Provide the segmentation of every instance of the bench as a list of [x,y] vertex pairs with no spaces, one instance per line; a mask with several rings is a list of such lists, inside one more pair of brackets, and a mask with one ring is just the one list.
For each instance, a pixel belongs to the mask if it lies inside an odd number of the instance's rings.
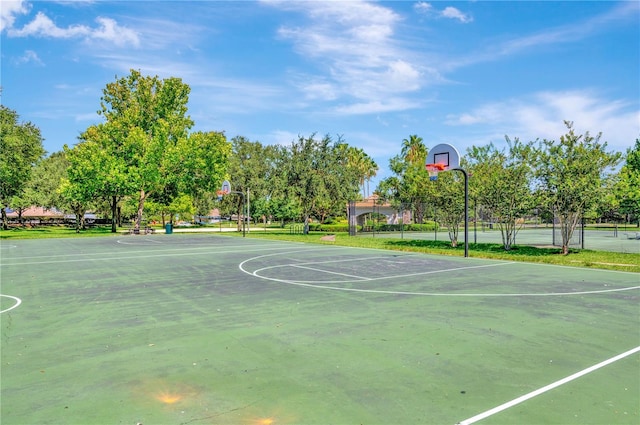
[[154,234],[156,230],[150,227],[144,227],[144,229],[132,228],[130,228],[127,232],[127,234],[132,235],[130,234],[138,235],[142,233],[146,235],[149,234]]

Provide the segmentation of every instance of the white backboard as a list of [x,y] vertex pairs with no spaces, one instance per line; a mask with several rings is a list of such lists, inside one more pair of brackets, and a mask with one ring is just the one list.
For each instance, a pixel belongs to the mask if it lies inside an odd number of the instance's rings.
[[443,171],[454,169],[460,167],[460,156],[456,148],[448,144],[439,144],[429,149],[426,161],[426,164],[443,164],[445,168]]

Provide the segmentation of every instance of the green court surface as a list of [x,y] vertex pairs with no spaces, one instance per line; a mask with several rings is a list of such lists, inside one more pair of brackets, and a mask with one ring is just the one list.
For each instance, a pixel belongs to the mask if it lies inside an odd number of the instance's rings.
[[640,424],[640,274],[477,259],[237,238],[216,234],[162,235],[3,241],[0,246],[1,308],[1,424],[236,424],[259,425],[308,424]]

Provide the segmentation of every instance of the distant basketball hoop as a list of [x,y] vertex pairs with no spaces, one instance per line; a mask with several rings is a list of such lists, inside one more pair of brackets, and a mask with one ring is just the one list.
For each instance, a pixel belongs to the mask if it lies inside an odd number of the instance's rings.
[[231,186],[229,182],[230,181],[225,180],[222,184],[221,189],[217,191],[217,198],[220,202],[223,198],[223,196],[229,194],[231,191]]

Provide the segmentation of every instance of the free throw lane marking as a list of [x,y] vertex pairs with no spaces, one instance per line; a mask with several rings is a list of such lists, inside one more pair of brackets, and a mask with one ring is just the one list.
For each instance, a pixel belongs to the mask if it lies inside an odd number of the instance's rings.
[[[309,267],[310,265],[333,264],[357,261],[361,261],[357,258],[336,260],[281,264],[259,268],[251,272],[246,266],[253,261],[275,256],[285,256],[294,255],[299,251],[285,251],[262,255],[250,258],[242,262],[238,266],[241,271],[249,275],[262,279],[297,286],[338,291],[365,293],[371,293],[401,295],[460,297],[533,297],[567,296],[601,294],[634,290],[639,290],[640,286],[583,291],[567,292],[525,293],[456,293],[442,292],[438,293],[388,290],[381,290],[361,288],[351,288],[330,286],[336,284],[357,283],[406,278],[406,277],[423,276],[439,273],[445,273],[458,271],[517,264],[516,262],[504,262],[426,271],[407,274],[377,277],[357,276],[342,274],[346,277],[353,277],[355,280],[344,280],[339,282],[323,280],[305,281],[266,276],[261,273],[265,271],[288,267],[306,268],[324,273],[338,274],[340,273]],[[321,249],[310,249],[304,252],[316,251]],[[328,249],[341,248],[339,247],[332,247]],[[291,261],[291,257],[286,257]]]
[[539,389],[529,393],[489,410],[462,421],[456,425],[469,425],[479,421],[500,412],[516,405],[555,388],[585,375],[633,354],[640,352],[640,346],[634,348],[616,356],[592,366],[569,376]]

